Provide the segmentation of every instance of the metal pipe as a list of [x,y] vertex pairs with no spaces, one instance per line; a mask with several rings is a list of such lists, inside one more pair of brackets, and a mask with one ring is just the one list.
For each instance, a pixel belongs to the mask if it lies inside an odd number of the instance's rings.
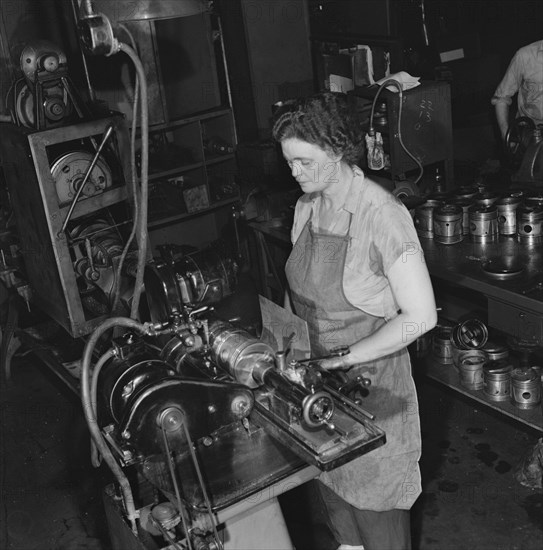
[[110,329],[121,326],[146,334],[147,326],[132,319],[121,317],[113,317],[105,321],[94,330],[86,344],[83,352],[81,374],[81,399],[85,418],[92,438],[97,448],[119,483],[122,492],[128,520],[130,521],[133,532],[137,534],[136,520],[138,516],[130,484],[124,473],[112,454],[100,431],[91,399],[91,390],[89,380],[90,367],[94,349],[101,336]]
[[134,64],[140,85],[141,98],[141,160],[140,205],[137,222],[138,228],[138,259],[133,299],[131,307],[131,318],[136,319],[138,315],[139,303],[143,287],[144,270],[147,256],[147,226],[148,204],[148,167],[149,147],[148,124],[148,92],[144,68],[136,52],[131,47],[121,42],[119,45],[120,50],[127,54]]

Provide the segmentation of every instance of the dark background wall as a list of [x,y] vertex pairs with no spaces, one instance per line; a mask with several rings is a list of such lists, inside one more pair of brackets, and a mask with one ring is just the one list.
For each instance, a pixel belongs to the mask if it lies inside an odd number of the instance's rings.
[[[534,0],[308,0],[312,33],[355,34],[365,37],[396,37],[401,43],[403,54],[402,67],[412,74],[426,79],[447,78],[451,84],[453,111],[453,123],[458,124],[469,124],[471,119],[492,116],[489,100],[514,53],[520,47],[543,38],[543,2]],[[465,59],[448,62],[444,68],[438,53],[451,48],[464,48]],[[427,42],[424,35],[423,13],[425,22]]]
[[[319,0],[216,0],[217,5],[225,12],[224,32],[228,51],[234,104],[242,137],[254,138],[265,132],[268,106],[283,94],[306,93],[311,75],[311,64],[307,47],[309,36],[317,31],[373,36],[386,34],[401,39],[404,55],[404,68],[416,76],[434,79],[439,64],[439,48],[457,44],[464,45],[466,52],[466,59],[450,62],[447,66],[452,92],[454,124],[464,124],[474,117],[490,116],[489,100],[516,48],[542,38],[543,3],[539,0]],[[70,0],[0,0],[0,76],[1,112],[6,113],[4,100],[14,74],[18,69],[20,52],[27,41],[38,38],[53,40],[69,51],[71,76],[84,88],[84,82],[71,13]],[[422,5],[425,11],[429,44],[423,42]]]

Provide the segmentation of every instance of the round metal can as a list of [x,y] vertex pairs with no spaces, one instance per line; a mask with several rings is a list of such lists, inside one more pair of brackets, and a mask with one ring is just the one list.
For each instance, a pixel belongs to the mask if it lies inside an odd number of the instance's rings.
[[465,320],[459,323],[452,328],[451,339],[455,346],[461,349],[479,349],[484,347],[488,340],[488,330],[485,324],[479,319],[474,318]]
[[459,370],[460,384],[466,388],[472,390],[478,390],[483,389],[484,384],[483,377],[483,365],[487,360],[486,353],[481,350],[465,350],[460,360]]
[[503,235],[514,235],[517,231],[517,223],[516,210],[522,202],[520,198],[508,196],[510,197],[504,197],[500,199],[495,203],[498,211],[498,225],[499,233]]
[[489,360],[484,363],[483,368],[483,392],[488,399],[495,401],[506,401],[510,399],[511,389],[511,373],[514,367],[506,360],[502,359],[500,360]]
[[469,235],[469,208],[474,204],[472,198],[457,198],[451,200],[451,204],[454,204],[462,208],[463,215],[462,220],[462,229],[463,235]]
[[433,331],[432,345],[433,355],[438,362],[444,364],[453,364],[451,334],[451,327],[440,327]]
[[531,244],[537,244],[543,241],[543,206],[531,206],[526,204],[518,208],[517,213],[517,229],[518,239],[520,243]]
[[434,240],[443,244],[454,244],[462,241],[464,237],[462,224],[463,216],[463,212],[461,207],[457,205],[449,203],[435,208],[433,215],[433,228]]
[[434,238],[433,227],[433,215],[434,209],[442,204],[442,201],[434,200],[427,200],[425,203],[415,208],[414,224],[419,237],[428,238]]
[[524,369],[522,368],[514,368],[511,374],[511,402],[521,409],[529,409],[538,407],[541,402],[541,377],[531,368]]
[[484,206],[475,204],[469,208],[469,213],[470,233],[472,241],[478,243],[485,243],[495,241],[498,236],[498,211],[496,205]]

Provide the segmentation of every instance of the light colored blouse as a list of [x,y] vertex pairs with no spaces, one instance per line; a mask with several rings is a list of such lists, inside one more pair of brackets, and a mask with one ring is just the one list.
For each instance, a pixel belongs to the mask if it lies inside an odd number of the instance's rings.
[[491,100],[492,105],[500,103],[511,105],[513,96],[518,92],[517,101],[518,108],[517,117],[524,116],[531,118],[535,124],[543,124],[543,41],[538,41],[519,49],[514,56],[505,74],[497,88]]
[[297,201],[291,235],[293,245],[300,235],[307,221],[311,219],[313,229],[318,232],[350,235],[343,280],[345,296],[355,307],[375,316],[390,319],[397,315],[398,307],[394,299],[387,276],[389,269],[402,254],[422,250],[409,212],[402,202],[380,185],[366,178],[360,168],[354,167],[354,176],[345,203],[334,220],[332,227],[319,227],[318,213],[321,197],[319,193],[305,194]]

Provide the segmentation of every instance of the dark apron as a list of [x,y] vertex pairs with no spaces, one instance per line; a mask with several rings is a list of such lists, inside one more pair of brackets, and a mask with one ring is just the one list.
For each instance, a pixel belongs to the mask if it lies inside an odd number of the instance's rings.
[[[358,508],[378,511],[410,508],[421,491],[418,463],[421,447],[418,405],[407,349],[403,349],[378,360],[352,367],[347,373],[350,378],[361,374],[371,379],[370,394],[363,400],[363,407],[376,415],[376,424],[385,431],[387,440],[385,445],[335,470],[321,474],[319,479],[343,499]],[[348,302],[343,289],[343,277],[346,257],[350,239],[350,226],[347,235],[320,234],[313,230],[311,221],[308,221],[294,246],[286,265],[286,272],[295,313],[308,323],[312,357],[326,355],[332,348],[342,345],[351,345],[378,330],[386,321],[361,310]]]

